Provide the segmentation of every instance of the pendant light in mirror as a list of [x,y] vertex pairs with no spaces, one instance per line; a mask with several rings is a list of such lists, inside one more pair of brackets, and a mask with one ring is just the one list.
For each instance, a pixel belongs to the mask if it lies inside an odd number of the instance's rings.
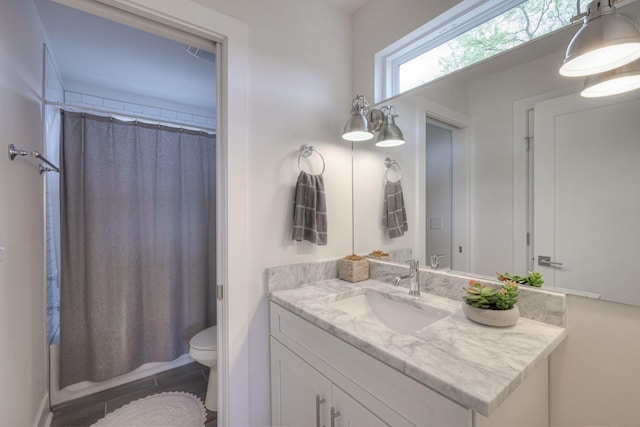
[[589,98],[609,96],[628,92],[640,88],[640,59],[634,62],[607,72],[587,77],[581,95]]
[[394,106],[385,106],[380,109],[384,115],[383,123],[378,133],[378,136],[375,145],[379,147],[392,147],[401,145],[405,143],[404,137],[400,129],[395,123],[395,119],[397,116]]
[[[562,66],[559,71],[561,75],[571,77],[586,76],[605,72],[622,66],[640,58],[640,32],[634,19],[617,12],[614,6],[615,0],[594,0],[589,5],[585,15],[583,25],[573,38],[568,46]],[[580,16],[579,1],[578,1],[578,16]]]

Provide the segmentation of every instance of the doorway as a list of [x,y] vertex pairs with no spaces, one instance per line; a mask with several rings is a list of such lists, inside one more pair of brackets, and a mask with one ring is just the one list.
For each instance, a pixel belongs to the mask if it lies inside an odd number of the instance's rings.
[[426,224],[425,245],[426,261],[432,268],[453,269],[453,262],[452,258],[453,250],[453,128],[432,119],[427,119],[426,128],[425,171],[426,175],[425,186],[425,200]]
[[[246,343],[248,336],[247,314],[251,309],[244,295],[254,290],[246,266],[246,255],[249,250],[249,239],[246,231],[249,227],[247,197],[244,191],[230,191],[230,188],[243,188],[246,183],[249,157],[248,130],[248,64],[249,52],[248,41],[249,33],[247,24],[190,0],[184,0],[179,3],[150,0],[104,0],[98,1],[55,0],[60,3],[72,5],[102,17],[123,16],[134,21],[145,20],[162,23],[176,29],[203,36],[217,42],[217,72],[220,89],[217,93],[218,151],[217,155],[218,185],[217,193],[219,212],[217,223],[218,237],[217,259],[219,296],[217,301],[219,326],[218,341],[219,399],[218,424],[223,426],[230,425],[249,425],[249,399],[244,398],[249,394],[249,352]],[[231,405],[230,396],[238,396]],[[233,236],[232,245],[229,236]]]
[[[195,107],[184,108],[188,104],[184,101],[174,103],[170,100],[163,100],[148,94],[134,93],[127,93],[122,89],[100,88],[92,84],[72,79],[68,87],[61,87],[62,96],[57,96],[53,99],[48,99],[47,94],[51,93],[48,82],[56,79],[48,79],[45,74],[45,97],[48,104],[44,107],[46,112],[58,108],[70,108],[97,114],[111,115],[124,120],[133,119],[155,123],[165,123],[171,125],[210,130],[210,126],[216,127],[215,109],[211,116],[203,112],[203,108]],[[51,371],[50,385],[52,402],[55,404],[68,399],[78,397],[87,391],[91,393],[117,384],[112,383],[84,390],[79,394],[74,392],[69,396],[56,396],[54,391],[57,379],[55,370],[56,360],[55,352],[52,352],[50,361]],[[194,51],[188,52],[185,45],[184,51],[186,60],[206,61],[205,52]],[[209,63],[214,90],[210,96],[215,100],[216,96],[215,85],[216,63]],[[141,68],[136,62],[123,60],[122,62],[130,65],[132,69]],[[119,83],[126,79],[129,84],[133,79],[133,72],[128,72],[129,79],[117,78]],[[66,7],[53,4],[48,2],[35,2],[47,5],[42,7]],[[88,25],[94,33],[100,33],[96,25]],[[210,303],[215,309],[216,301],[214,296]],[[168,61],[167,67],[171,68],[175,65],[172,61]],[[135,40],[130,36],[128,40],[135,46]],[[55,111],[52,115],[52,122],[56,122]],[[45,22],[51,14],[46,14],[43,18]],[[55,60],[45,61],[50,64],[55,64]],[[51,149],[56,150],[50,144],[46,149]],[[151,72],[146,78],[152,79]],[[162,367],[154,367],[155,372]],[[148,375],[150,371],[144,371],[144,375]],[[209,42],[209,46],[214,46],[213,42]],[[105,42],[107,46],[114,44]],[[54,38],[52,45],[56,45]],[[121,25],[120,32],[124,31]],[[94,15],[91,19],[97,19]],[[146,38],[150,35],[145,33]],[[128,27],[126,31],[132,30]],[[96,91],[91,90],[96,87]]]
[[[172,28],[203,36],[218,43],[216,52],[219,59],[216,64],[219,87],[216,97],[218,130],[217,141],[218,198],[219,214],[217,221],[218,238],[217,243],[218,288],[220,292],[217,302],[219,331],[218,336],[219,402],[218,425],[249,425],[249,400],[241,397],[249,395],[249,352],[245,344],[249,333],[245,315],[250,309],[244,296],[252,290],[245,263],[249,245],[246,231],[248,227],[248,201],[245,192],[228,190],[246,184],[249,154],[247,133],[248,125],[248,27],[245,23],[190,0],[183,0],[180,4],[150,0],[109,0],[95,1],[55,0],[59,3],[73,6],[99,16],[115,19],[121,18],[136,22],[145,21],[160,22]],[[231,406],[229,396],[239,396]],[[234,236],[232,246],[229,242],[229,235]]]
[[469,232],[470,223],[469,208],[469,146],[470,118],[435,105],[428,104],[426,109],[425,124],[420,133],[420,139],[425,142],[418,145],[419,181],[419,216],[420,240],[424,238],[425,242],[420,241],[419,257],[424,260],[426,266],[430,266],[432,258],[437,267],[458,271],[469,271],[471,259]]

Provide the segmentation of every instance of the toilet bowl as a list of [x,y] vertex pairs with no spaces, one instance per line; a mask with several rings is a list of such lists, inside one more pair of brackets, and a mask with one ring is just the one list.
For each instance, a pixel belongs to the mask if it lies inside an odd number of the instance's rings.
[[195,335],[190,341],[190,348],[189,353],[192,358],[198,362],[210,368],[209,377],[205,402],[205,407],[211,411],[217,411],[217,327],[213,326],[202,331]]

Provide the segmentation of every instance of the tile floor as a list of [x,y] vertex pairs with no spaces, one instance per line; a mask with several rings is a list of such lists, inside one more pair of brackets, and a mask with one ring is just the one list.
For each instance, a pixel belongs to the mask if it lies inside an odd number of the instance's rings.
[[[84,427],[89,426],[113,411],[132,401],[154,394],[171,391],[183,391],[197,395],[204,402],[206,392],[209,369],[198,363],[193,363],[154,375],[69,402],[52,407],[53,419],[51,427]],[[207,411],[206,427],[217,427],[217,412]]]

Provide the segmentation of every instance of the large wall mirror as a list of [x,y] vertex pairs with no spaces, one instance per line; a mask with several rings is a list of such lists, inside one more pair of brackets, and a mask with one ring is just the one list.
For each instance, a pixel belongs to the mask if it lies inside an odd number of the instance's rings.
[[[561,77],[558,72],[567,45],[578,28],[574,26],[440,79],[378,105],[394,105],[407,143],[399,147],[379,148],[371,142],[354,142],[354,246],[357,253],[366,254],[379,249],[392,255],[397,263],[413,257],[429,269],[435,256],[440,268],[493,277],[497,271],[522,275],[534,269],[544,274],[544,287],[627,304],[640,305],[640,287],[633,280],[640,246],[640,91],[603,98],[583,98],[579,95],[584,79]],[[382,219],[385,180],[398,180],[400,172],[409,229],[402,236],[390,238]],[[640,1],[620,9],[629,16],[640,17]],[[386,158],[396,162],[390,170]]]

